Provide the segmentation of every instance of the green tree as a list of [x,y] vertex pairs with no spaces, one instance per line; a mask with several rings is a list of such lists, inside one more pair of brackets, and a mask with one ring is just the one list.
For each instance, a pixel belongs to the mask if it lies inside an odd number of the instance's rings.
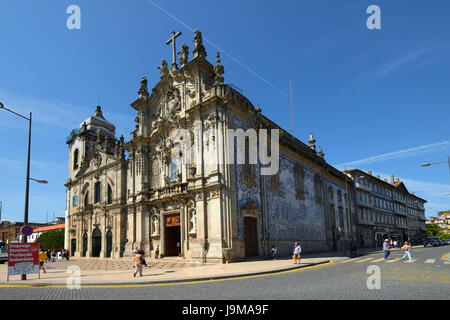
[[64,229],[62,230],[51,230],[40,235],[36,241],[40,244],[40,248],[45,250],[50,249],[60,250],[60,249],[64,248]]
[[428,236],[438,236],[438,235],[442,229],[437,224],[433,224],[429,223],[431,224],[427,224],[427,230],[426,232]]

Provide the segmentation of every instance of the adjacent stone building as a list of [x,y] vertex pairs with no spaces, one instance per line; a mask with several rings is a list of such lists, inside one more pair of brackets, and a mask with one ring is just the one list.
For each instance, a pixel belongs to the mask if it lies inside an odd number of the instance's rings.
[[[215,262],[235,261],[252,256],[269,256],[271,245],[276,245],[280,254],[291,254],[294,241],[300,241],[305,252],[323,251],[341,248],[356,240],[356,200],[352,179],[325,162],[323,150],[316,150],[316,142],[311,133],[308,146],[287,133],[265,116],[259,106],[255,106],[234,86],[224,83],[224,70],[218,53],[215,66],[207,60],[200,30],[195,30],[193,59],[189,61],[188,45],[183,44],[180,53],[180,66],[174,58],[171,68],[163,59],[160,68],[160,77],[152,90],[148,91],[146,77],[142,77],[137,99],[130,105],[136,111],[135,128],[129,140],[115,138],[115,127],[103,117],[101,106],[66,139],[69,147],[69,178],[67,184],[67,209],[66,246],[78,257],[118,258],[129,255],[134,246],[140,247],[153,259],[157,246],[162,256],[180,256],[192,261]],[[267,150],[267,157],[279,160],[279,170],[269,176],[261,173],[271,165],[257,150]],[[227,129],[233,129],[238,137],[228,135]],[[279,141],[279,148],[273,148],[275,140]],[[240,156],[246,159],[245,163],[239,163]],[[260,138],[267,132],[266,141]],[[176,35],[172,33],[173,46]]]
[[424,205],[427,201],[409,192],[403,182],[391,175],[390,184],[386,179],[382,180],[380,176],[374,177],[371,171],[366,172],[357,169],[344,171],[355,183],[357,195],[357,209],[358,239],[362,247],[381,247],[383,240],[388,239],[403,241],[411,241],[415,243],[421,243],[425,234],[426,229],[425,222],[426,221]]

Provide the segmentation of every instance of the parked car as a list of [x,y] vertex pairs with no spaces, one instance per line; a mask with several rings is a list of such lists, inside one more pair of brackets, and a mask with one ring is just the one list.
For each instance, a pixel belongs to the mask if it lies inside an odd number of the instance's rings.
[[447,240],[444,240],[446,245],[450,245],[450,239],[445,239]]
[[434,247],[439,246],[442,244],[438,241],[440,240],[436,237],[428,237],[424,243],[424,247],[428,247],[430,246]]
[[443,246],[444,245],[444,241],[441,239],[437,239],[438,245],[439,246]]

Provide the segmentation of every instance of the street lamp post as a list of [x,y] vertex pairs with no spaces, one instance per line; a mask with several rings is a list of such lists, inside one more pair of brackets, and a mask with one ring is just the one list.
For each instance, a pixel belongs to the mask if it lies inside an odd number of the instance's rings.
[[422,167],[426,167],[437,164],[448,163],[449,173],[450,175],[450,156],[447,157],[449,158],[445,161],[443,161],[432,163],[425,163],[421,164]]
[[[31,140],[31,133],[32,117],[32,113],[29,114],[29,118],[26,117],[7,108],[0,102],[0,109],[3,109],[20,117],[29,121],[28,144],[27,162],[26,183],[25,200],[24,221],[24,225],[28,224],[29,197],[29,181],[32,180],[44,184],[49,183],[45,180],[41,180],[30,178],[30,162]],[[22,274],[21,279],[26,281],[26,274]],[[27,243],[27,237],[22,237],[24,243]]]

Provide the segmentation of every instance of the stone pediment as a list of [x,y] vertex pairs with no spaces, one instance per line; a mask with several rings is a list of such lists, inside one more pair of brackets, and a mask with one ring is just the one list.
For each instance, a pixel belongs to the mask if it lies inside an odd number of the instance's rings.
[[81,161],[80,169],[79,170],[75,177],[76,178],[93,173],[113,162],[115,162],[119,160],[104,150],[100,148],[96,148],[96,149]]

